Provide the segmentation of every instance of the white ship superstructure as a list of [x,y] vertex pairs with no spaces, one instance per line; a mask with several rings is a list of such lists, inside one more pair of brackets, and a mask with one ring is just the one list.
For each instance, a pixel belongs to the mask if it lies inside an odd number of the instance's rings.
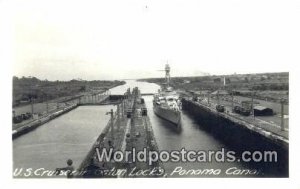
[[153,104],[153,108],[156,115],[166,120],[167,120],[176,125],[176,127],[180,127],[181,125],[181,103],[179,99],[179,95],[170,87],[170,67],[167,63],[165,69],[166,76],[166,82],[164,88],[163,86],[161,91],[160,89],[157,94],[154,95]]

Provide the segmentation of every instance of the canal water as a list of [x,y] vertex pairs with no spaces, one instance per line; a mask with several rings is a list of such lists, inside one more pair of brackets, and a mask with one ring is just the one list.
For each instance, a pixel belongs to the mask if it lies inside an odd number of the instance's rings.
[[[71,158],[74,162],[75,167],[77,167],[90,149],[92,144],[105,126],[109,118],[105,113],[115,106],[82,106],[56,119],[49,122],[33,131],[18,138],[13,141],[13,165],[14,169],[25,168],[43,168],[52,170],[58,167],[62,167],[66,165],[66,159]],[[157,143],[160,150],[180,150],[184,148],[187,150],[207,150],[221,150],[222,147],[226,150],[231,150],[221,142],[205,131],[201,129],[201,126],[197,123],[184,111],[182,115],[182,129],[178,131],[168,122],[156,116],[152,110],[152,96],[144,96],[145,100]],[[168,162],[163,165],[169,177],[206,177],[206,174],[195,175],[192,173],[185,174],[184,170],[194,170],[199,169],[204,170],[213,169],[220,173],[216,175],[217,177],[238,176],[244,176],[248,177],[255,176],[261,176],[260,173],[257,175],[230,175],[226,174],[226,170],[230,169],[248,169],[244,164],[238,163],[223,163],[211,162],[201,163],[197,162],[191,163],[183,162],[175,163]],[[127,80],[125,85],[116,87],[111,90],[111,94],[124,94],[127,88],[139,87],[143,93],[154,93],[159,89],[159,85],[143,82],[138,82],[131,80]],[[176,169],[182,169],[181,174],[177,173],[171,174]]]
[[[54,170],[57,168],[66,166],[66,159],[73,159],[74,167],[78,167],[105,126],[109,119],[109,115],[105,115],[108,110],[116,108],[110,105],[108,106],[81,106],[43,125],[32,131],[13,140],[13,169],[17,174],[23,167],[23,174],[19,175],[25,178],[27,173],[34,177],[39,177],[43,170]],[[37,172],[37,174],[30,174],[31,170],[42,170]],[[24,171],[28,168],[28,172]]]

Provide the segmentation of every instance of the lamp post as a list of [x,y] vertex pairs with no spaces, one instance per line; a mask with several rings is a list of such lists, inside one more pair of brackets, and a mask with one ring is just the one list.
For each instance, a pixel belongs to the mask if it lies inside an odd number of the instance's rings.
[[285,100],[283,98],[280,100],[281,106],[281,131],[284,131],[284,104]]
[[125,106],[125,100],[123,100],[122,103],[122,118],[124,118]]
[[110,114],[111,118],[110,117],[111,131],[111,137],[113,141],[114,137],[114,131],[113,118],[113,109],[110,110],[112,111],[107,112],[106,115]]
[[217,90],[217,102],[218,106],[220,103],[219,94],[219,90]]
[[118,131],[120,128],[120,107],[121,107],[119,103],[117,106],[117,125]]
[[210,104],[210,92],[208,92],[208,107]]
[[31,112],[33,118],[34,111],[34,107],[33,103],[34,101],[33,97],[30,98],[31,106]]
[[251,94],[251,111],[253,118],[254,119],[255,119],[254,106],[254,97],[255,93],[254,90]]
[[232,113],[234,109],[234,101],[233,90],[231,93],[231,101]]
[[47,114],[49,114],[49,106],[48,99],[48,95],[46,93],[46,104]]

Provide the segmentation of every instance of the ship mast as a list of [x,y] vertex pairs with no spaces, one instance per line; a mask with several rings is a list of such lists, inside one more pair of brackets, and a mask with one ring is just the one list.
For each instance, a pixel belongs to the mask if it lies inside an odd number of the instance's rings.
[[170,67],[168,63],[165,65],[165,78],[167,86],[168,87],[169,87],[170,79]]

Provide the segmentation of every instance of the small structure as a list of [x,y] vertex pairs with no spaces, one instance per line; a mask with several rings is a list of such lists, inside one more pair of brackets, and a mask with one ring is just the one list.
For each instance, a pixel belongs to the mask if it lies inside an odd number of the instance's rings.
[[238,114],[240,114],[244,116],[249,116],[250,114],[251,113],[249,108],[247,108],[240,106],[234,106],[233,111],[234,112]]
[[142,116],[147,116],[147,108],[143,107],[142,110]]
[[224,105],[222,105],[218,104],[217,106],[216,104],[216,110],[219,112],[224,112],[225,110],[225,109]]
[[222,96],[229,95],[229,93],[225,90],[217,90],[213,92],[212,91],[211,95],[218,95]]
[[128,108],[126,114],[127,112],[126,116],[127,114],[127,118],[131,118],[132,114],[133,113],[132,108]]
[[[241,103],[242,107],[248,109],[252,109],[252,101],[250,100],[245,100],[247,101],[242,101]],[[255,101],[253,101],[253,106],[257,105],[258,107],[259,102]]]
[[272,109],[270,108],[269,108],[262,106],[255,106],[254,109],[254,115],[257,116],[269,116],[274,114]]

